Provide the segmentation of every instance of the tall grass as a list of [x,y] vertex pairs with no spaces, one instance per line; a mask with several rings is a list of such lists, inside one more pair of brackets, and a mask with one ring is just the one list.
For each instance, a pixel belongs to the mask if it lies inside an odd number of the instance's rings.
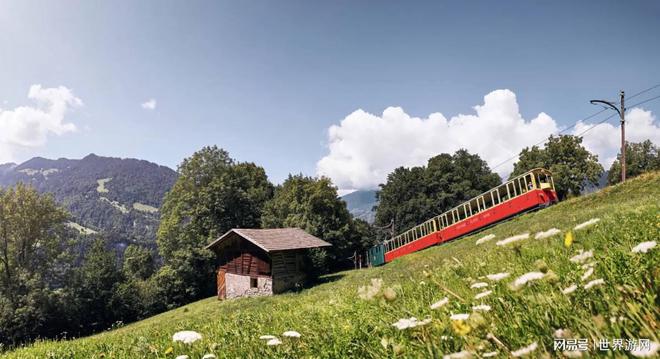
[[[463,351],[477,356],[496,351],[498,357],[509,357],[512,351],[537,343],[530,357],[563,356],[552,349],[555,332],[562,329],[565,337],[589,339],[591,347],[588,355],[596,355],[592,344],[599,339],[649,339],[658,343],[660,263],[657,246],[646,253],[634,253],[630,250],[641,242],[658,240],[660,232],[660,173],[653,173],[590,195],[569,200],[547,209],[519,217],[478,234],[401,258],[383,267],[339,273],[325,283],[304,291],[271,297],[219,301],[209,298],[137,323],[90,337],[67,341],[44,341],[4,354],[9,358],[169,358],[184,354],[196,359],[212,353],[219,358],[301,357],[328,358],[437,357]],[[179,330],[193,330],[202,334],[203,339],[188,345],[172,342],[172,335]],[[391,324],[411,316],[421,320],[432,318],[428,324],[400,330]],[[515,289],[510,284],[528,272],[540,272],[544,276]],[[503,246],[496,245],[497,241],[529,231],[530,238]],[[275,335],[283,342],[280,346],[267,346],[259,337],[267,334]],[[554,227],[562,230],[559,234],[543,239],[534,239],[534,234]],[[594,256],[583,263],[572,262],[570,258],[590,249]],[[599,222],[580,230],[573,230],[575,225],[599,217]],[[500,281],[489,280],[486,275],[503,272],[511,274]],[[301,333],[301,338],[285,338],[281,333],[293,329]],[[488,234],[495,234],[494,240],[476,246],[476,240]],[[471,314],[466,321],[452,321],[449,316],[461,313]],[[358,296],[358,288],[372,285],[372,279],[382,279],[382,287],[364,288]],[[446,296],[449,302],[436,310],[429,306]],[[605,283],[586,289],[585,283],[601,278]],[[583,280],[585,273],[589,262],[593,262],[593,274]],[[490,311],[473,312],[473,306],[490,306]],[[561,291],[575,284],[578,289],[567,295]],[[489,283],[486,288],[470,288],[476,282]],[[567,246],[564,239],[570,230],[574,240]],[[479,300],[474,295],[488,290],[493,292]],[[615,351],[608,355],[625,356],[627,351]]]

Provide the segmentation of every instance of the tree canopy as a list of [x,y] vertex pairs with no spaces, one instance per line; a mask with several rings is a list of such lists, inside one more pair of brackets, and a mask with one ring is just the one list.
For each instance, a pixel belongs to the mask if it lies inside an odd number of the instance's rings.
[[380,185],[380,189],[377,193],[379,203],[376,208],[376,225],[384,226],[394,221],[395,229],[397,233],[420,223],[449,209],[489,189],[498,185],[501,181],[498,175],[492,172],[485,161],[475,154],[471,154],[466,150],[462,149],[452,154],[441,154],[429,159],[427,166],[414,167],[410,168],[399,167],[389,174],[386,183]]
[[[631,178],[648,171],[660,170],[660,154],[657,147],[649,140],[639,143],[632,143],[626,142],[626,177]],[[614,184],[621,182],[621,153],[619,153],[616,159],[611,166],[608,173],[608,184]]]
[[551,136],[543,149],[537,146],[528,147],[522,150],[511,174],[510,178],[517,176],[535,168],[541,167],[552,171],[556,191],[561,200],[570,195],[576,196],[580,194],[588,183],[597,185],[604,168],[598,162],[597,155],[591,153],[583,147],[581,137],[567,135]]
[[354,251],[364,249],[360,243],[353,221],[344,201],[337,196],[337,190],[328,178],[317,178],[300,175],[290,175],[283,184],[276,189],[274,198],[266,204],[262,218],[262,227],[267,228],[290,227],[298,227],[334,245],[327,250],[327,258],[323,259],[323,253],[313,253],[316,258],[314,264],[319,267],[329,266],[320,269],[335,269],[344,268],[350,264],[348,257],[352,256]]

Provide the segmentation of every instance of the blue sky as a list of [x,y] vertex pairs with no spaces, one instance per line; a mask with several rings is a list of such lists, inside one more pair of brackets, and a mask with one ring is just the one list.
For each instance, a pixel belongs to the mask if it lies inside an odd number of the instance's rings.
[[[318,174],[317,162],[329,154],[328,129],[359,109],[380,116],[387,107],[399,106],[411,117],[427,118],[431,113],[440,112],[448,119],[459,114],[474,114],[473,106],[484,104],[484,96],[499,88],[512,90],[521,115],[527,122],[543,111],[561,127],[599,110],[587,102],[593,98],[616,99],[619,88],[632,92],[660,83],[660,2],[652,1],[537,2],[533,1],[420,2],[344,1],[202,1],[75,1],[1,1],[0,6],[0,108],[8,112],[20,106],[35,106],[26,96],[31,85],[41,84],[43,88],[65,87],[84,103],[65,114],[65,121],[75,124],[76,132],[50,133],[38,146],[23,146],[11,153],[11,160],[20,161],[34,156],[79,158],[91,152],[101,155],[142,158],[175,168],[180,161],[205,145],[218,144],[240,161],[253,161],[265,167],[272,180],[279,183],[290,173]],[[341,180],[341,188],[373,187],[373,181]],[[644,105],[653,115],[660,110],[660,100]],[[153,111],[140,105],[152,98],[157,102]]]

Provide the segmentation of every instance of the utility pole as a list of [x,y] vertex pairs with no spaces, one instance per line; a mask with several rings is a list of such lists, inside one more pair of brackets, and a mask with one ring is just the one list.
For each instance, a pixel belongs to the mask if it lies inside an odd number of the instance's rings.
[[625,97],[625,93],[622,89],[620,92],[620,104],[621,108],[619,112],[620,116],[621,134],[621,181],[625,183],[626,177],[626,157],[625,134],[625,108],[624,103]]
[[603,100],[591,100],[590,103],[595,104],[603,104],[607,105],[616,111],[620,115],[621,137],[621,182],[624,182],[626,178],[626,157],[625,134],[625,106],[624,102],[625,98],[625,93],[622,89],[620,92],[620,109],[616,107],[613,103]]

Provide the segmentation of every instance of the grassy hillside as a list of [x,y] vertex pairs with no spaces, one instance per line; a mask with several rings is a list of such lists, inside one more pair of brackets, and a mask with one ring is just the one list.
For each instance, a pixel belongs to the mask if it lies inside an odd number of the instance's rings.
[[[172,358],[184,354],[196,359],[213,352],[218,358],[285,357],[404,357],[429,357],[470,350],[475,356],[497,351],[499,357],[536,342],[532,356],[559,355],[553,351],[553,334],[563,328],[565,337],[590,339],[645,338],[658,342],[660,265],[659,247],[651,249],[646,253],[634,253],[630,250],[641,242],[658,240],[660,230],[660,174],[655,173],[509,221],[478,234],[407,256],[383,267],[342,273],[309,290],[272,297],[221,301],[211,298],[114,330],[90,337],[71,341],[45,341],[5,354],[9,358],[51,357],[56,358]],[[172,342],[172,335],[179,330],[196,330],[204,339],[189,345]],[[401,318],[431,318],[426,325],[400,330],[392,325]],[[516,289],[511,287],[512,282],[527,272],[542,272],[543,277]],[[531,233],[530,238],[499,247],[495,242],[525,232]],[[277,335],[283,343],[278,346],[267,346],[259,337],[266,334]],[[534,239],[534,234],[555,227],[562,233],[543,239]],[[593,251],[593,257],[580,264],[570,261],[582,251]],[[580,230],[572,230],[576,225],[594,218],[601,218],[598,223]],[[506,272],[511,275],[499,281],[489,280],[485,275]],[[472,313],[466,321],[452,321],[449,316],[460,313]],[[563,242],[568,229],[574,234],[574,242],[567,248]],[[299,331],[301,338],[286,338],[281,335],[286,330]],[[473,306],[484,304],[493,308],[486,312],[473,312]],[[476,241],[488,234],[495,234],[494,240],[477,245]],[[436,309],[429,307],[446,296],[448,304]],[[593,274],[582,280],[588,269],[581,266],[592,262]],[[372,279],[382,279],[382,288],[377,286],[358,289],[372,284]],[[563,294],[562,290],[575,284],[579,287],[571,294]],[[586,290],[585,283],[602,278],[604,285],[596,283]],[[470,288],[476,282],[486,282],[487,288]],[[480,299],[474,296],[489,289],[492,293]]]

